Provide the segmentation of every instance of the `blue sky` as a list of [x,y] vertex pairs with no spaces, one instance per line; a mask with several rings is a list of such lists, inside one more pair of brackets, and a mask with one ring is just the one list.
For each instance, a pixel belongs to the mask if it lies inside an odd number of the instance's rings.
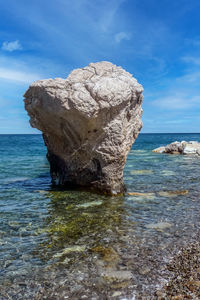
[[72,69],[85,66],[89,63],[105,60],[121,66],[131,73],[144,86],[143,119],[143,127],[142,132],[200,132],[200,0],[194,0],[93,0],[33,0],[0,0],[0,133],[37,133],[38,131],[30,127],[27,114],[24,110],[23,95],[32,81],[44,78],[66,77]]

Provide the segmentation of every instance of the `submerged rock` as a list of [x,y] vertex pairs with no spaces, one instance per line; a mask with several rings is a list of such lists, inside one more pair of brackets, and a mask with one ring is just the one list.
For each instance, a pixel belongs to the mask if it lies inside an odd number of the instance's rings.
[[146,203],[146,200],[152,200],[156,198],[156,194],[152,192],[141,193],[139,192],[129,192],[128,195],[130,196],[134,196],[132,197],[128,197],[128,200],[137,201],[145,201]]
[[62,252],[58,253],[57,253],[52,257],[57,258],[59,258],[71,253],[76,252],[84,252],[86,250],[86,246],[84,245],[78,246],[80,245],[76,245],[74,246],[65,248]]
[[111,247],[95,246],[97,247],[92,248],[91,250],[95,253],[99,253],[102,257],[103,260],[107,262],[112,262],[114,264],[119,261],[119,256],[117,252]]
[[176,141],[166,146],[163,146],[152,150],[152,152],[159,153],[179,154],[196,154],[200,156],[200,143],[196,141],[190,141],[188,142],[184,141],[180,142]]
[[132,275],[131,271],[124,271],[120,270],[120,271],[107,268],[109,269],[104,271],[103,271],[101,275],[108,283],[117,282],[127,281],[132,279],[133,275]]
[[130,196],[152,199],[153,199],[157,196],[166,197],[176,197],[182,195],[186,195],[190,192],[187,190],[176,190],[172,191],[165,191],[151,192],[147,192],[143,193],[139,192],[128,192],[127,194]]
[[132,175],[140,175],[151,174],[154,172],[151,170],[131,170],[130,173]]
[[180,195],[187,195],[189,193],[188,190],[178,190],[174,191],[159,191],[158,194],[159,196],[166,197],[176,197]]
[[173,225],[167,222],[158,222],[160,223],[156,223],[148,224],[147,223],[146,228],[150,229],[154,229],[160,231],[161,229],[161,231],[165,229],[169,228]]
[[88,202],[81,204],[77,205],[78,208],[86,208],[91,207],[98,206],[102,205],[103,201],[99,200],[99,201]]
[[102,192],[113,194],[117,194],[124,191],[123,175],[123,170],[129,150],[137,137],[142,125],[141,117],[142,113],[141,107],[143,96],[142,97],[143,88],[132,75],[121,68],[108,62],[90,63],[86,68],[73,70],[66,79],[57,78],[37,81],[32,84],[24,95],[25,99],[25,107],[30,117],[30,124],[43,132],[43,137],[48,150],[47,156],[50,164],[50,170],[53,183],[62,185],[85,186],[92,187]]
[[128,195],[135,196],[149,197],[150,195],[150,197],[155,196],[155,193],[151,192],[142,193],[138,192],[129,192]]

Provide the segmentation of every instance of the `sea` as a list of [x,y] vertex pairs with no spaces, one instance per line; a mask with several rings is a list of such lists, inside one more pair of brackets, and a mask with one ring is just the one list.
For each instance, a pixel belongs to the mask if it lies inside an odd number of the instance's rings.
[[41,135],[0,135],[0,299],[60,299],[153,299],[155,290],[160,288],[167,283],[171,275],[166,266],[170,260],[180,249],[198,238],[200,222],[200,157],[189,155],[175,155],[152,153],[153,148],[165,145],[175,141],[200,141],[200,134],[140,134],[129,153],[124,171],[124,179],[127,191],[124,195],[112,197],[75,189],[60,189],[52,186],[49,171],[49,166],[46,156],[46,149]]

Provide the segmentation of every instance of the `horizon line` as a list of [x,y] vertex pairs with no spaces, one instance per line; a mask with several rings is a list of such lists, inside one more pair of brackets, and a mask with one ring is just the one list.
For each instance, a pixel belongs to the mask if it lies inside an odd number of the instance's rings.
[[[140,132],[142,133],[138,133],[141,134],[200,134],[200,132]],[[0,133],[0,135],[42,135],[42,133]]]

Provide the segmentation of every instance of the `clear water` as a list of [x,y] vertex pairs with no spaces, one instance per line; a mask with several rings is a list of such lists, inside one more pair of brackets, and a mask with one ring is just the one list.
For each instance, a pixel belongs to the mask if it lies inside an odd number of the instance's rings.
[[[153,299],[153,290],[168,279],[170,275],[165,266],[170,257],[184,245],[196,239],[199,232],[200,217],[200,158],[195,156],[168,155],[152,153],[152,149],[179,140],[195,140],[200,141],[200,134],[141,134],[129,154],[124,172],[124,178],[127,188],[127,195],[118,197],[108,197],[81,191],[52,189],[49,174],[49,167],[45,157],[46,151],[41,135],[0,135],[0,299],[135,299]],[[134,192],[147,193],[142,195],[129,195]]]

